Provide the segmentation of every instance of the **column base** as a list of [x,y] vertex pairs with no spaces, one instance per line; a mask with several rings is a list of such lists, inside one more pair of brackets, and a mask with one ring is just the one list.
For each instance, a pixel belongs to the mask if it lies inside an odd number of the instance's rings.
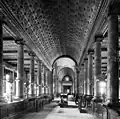
[[34,94],[28,94],[28,98],[32,98],[37,96]]
[[13,100],[13,102],[16,101],[20,101],[24,100],[24,97],[19,97],[15,96]]

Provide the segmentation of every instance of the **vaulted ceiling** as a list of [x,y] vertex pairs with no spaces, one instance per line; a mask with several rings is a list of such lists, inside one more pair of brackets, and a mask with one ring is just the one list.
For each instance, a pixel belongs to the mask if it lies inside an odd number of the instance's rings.
[[58,73],[58,78],[61,82],[65,76],[69,76],[72,80],[73,82],[75,78],[75,74],[74,70],[68,67],[65,67],[61,69]]
[[[93,47],[94,35],[98,32],[105,33],[107,28],[107,22],[106,24],[107,19],[106,17],[109,4],[115,0],[0,0],[0,9],[1,13],[4,14],[3,31],[3,36],[4,44],[3,48],[4,61],[9,63],[13,65],[17,65],[17,45],[14,41],[19,38],[25,40],[25,46],[24,50],[25,52],[24,57],[25,61],[25,68],[28,69],[29,65],[30,55],[29,57],[28,52],[32,50],[36,55],[36,59],[41,59],[50,70],[55,59],[61,56],[68,56],[72,57],[76,61],[78,65],[81,63],[84,56],[89,47]],[[104,42],[102,46],[106,48],[106,42]],[[104,52],[102,56],[104,57]],[[107,62],[105,61],[103,65]],[[105,56],[106,58],[106,53]]]

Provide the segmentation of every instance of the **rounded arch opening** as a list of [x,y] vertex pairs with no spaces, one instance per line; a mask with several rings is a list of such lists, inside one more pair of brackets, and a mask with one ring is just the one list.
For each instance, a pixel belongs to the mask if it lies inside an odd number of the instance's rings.
[[58,73],[57,74],[60,81],[66,76],[69,76],[73,81],[75,77],[75,73],[73,69],[68,67],[63,67],[65,68],[60,69]]
[[64,55],[57,57],[52,64],[52,69],[56,63],[59,59],[66,58],[71,59],[75,64],[76,67],[78,65],[76,60],[72,57],[68,55]]

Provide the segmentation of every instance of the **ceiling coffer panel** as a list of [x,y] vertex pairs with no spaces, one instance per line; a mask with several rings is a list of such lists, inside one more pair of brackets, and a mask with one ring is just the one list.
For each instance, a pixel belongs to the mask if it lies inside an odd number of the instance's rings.
[[[86,41],[93,24],[97,14],[102,0],[4,0],[5,2],[9,7],[11,11],[21,24],[22,26],[26,31],[32,39],[35,45],[36,45],[46,58],[48,62],[52,63],[55,58],[62,55],[69,55],[74,58],[77,62],[79,62],[81,51],[84,47],[84,44]],[[69,50],[67,46],[67,45],[70,41],[69,48]],[[76,45],[76,48],[72,48],[75,47]],[[73,51],[71,50],[74,49]]]

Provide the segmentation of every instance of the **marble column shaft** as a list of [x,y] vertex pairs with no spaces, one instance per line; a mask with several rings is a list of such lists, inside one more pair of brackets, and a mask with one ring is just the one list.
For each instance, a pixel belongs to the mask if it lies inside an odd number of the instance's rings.
[[80,90],[81,94],[84,94],[84,74],[85,76],[84,71],[84,64],[82,64],[81,66],[80,77],[81,82],[80,80],[81,84],[81,92]]
[[31,53],[29,54],[31,58],[30,59],[30,89],[29,93],[31,97],[35,96],[35,92],[34,87],[35,79],[34,75],[35,76],[34,64],[34,60],[35,54],[33,53]]
[[87,71],[88,61],[89,60],[85,59],[84,64],[84,95],[87,94]]
[[46,68],[44,66],[44,94],[46,94]]
[[53,76],[51,70],[50,73],[50,78],[51,76],[50,80],[51,79],[50,83],[51,89],[51,93],[53,96]]
[[79,85],[80,81],[79,83],[80,77],[80,72],[78,68],[77,71],[77,94],[79,94]]
[[3,34],[2,21],[2,16],[0,16],[0,98],[3,97]]
[[98,83],[98,81],[99,83],[98,78],[101,74],[101,42],[103,37],[101,36],[103,35],[96,35],[95,38],[95,47],[94,60],[94,97],[96,98],[100,97],[101,94],[100,93]]
[[38,87],[37,92],[37,96],[39,96],[41,91],[40,92],[40,88],[39,84],[40,86],[41,74],[41,67],[40,63],[41,63],[38,59],[37,64],[38,62],[37,66],[38,64],[37,75],[37,89]]
[[18,50],[17,66],[17,73],[16,88],[16,97],[19,98],[23,98],[24,96],[24,47],[23,40],[18,40],[16,41]]
[[41,64],[41,85],[42,83],[41,88],[41,94],[44,94],[44,66],[45,65]]
[[39,84],[40,84],[39,89],[39,95],[43,94],[42,93],[42,62],[40,62],[40,73]]
[[46,80],[45,84],[46,86],[45,90],[46,88],[46,95],[48,92],[48,70],[46,68],[45,78],[46,76],[45,80],[46,78],[45,82]]
[[108,17],[108,55],[107,59],[108,57],[107,72],[108,72],[107,77],[107,100],[111,102],[111,103],[116,102],[118,102],[119,88],[119,74],[118,76],[119,68],[119,53],[118,46],[119,48],[118,32],[118,17],[119,16],[110,14]]
[[56,92],[55,87],[55,69],[53,69],[52,72],[53,84],[53,94],[57,93]]
[[93,54],[94,53],[89,51],[88,56],[88,72],[87,85],[87,93],[88,95],[92,95],[92,90],[90,84],[91,86],[92,80],[92,75],[93,71],[92,73],[93,65],[93,55],[92,57]]

